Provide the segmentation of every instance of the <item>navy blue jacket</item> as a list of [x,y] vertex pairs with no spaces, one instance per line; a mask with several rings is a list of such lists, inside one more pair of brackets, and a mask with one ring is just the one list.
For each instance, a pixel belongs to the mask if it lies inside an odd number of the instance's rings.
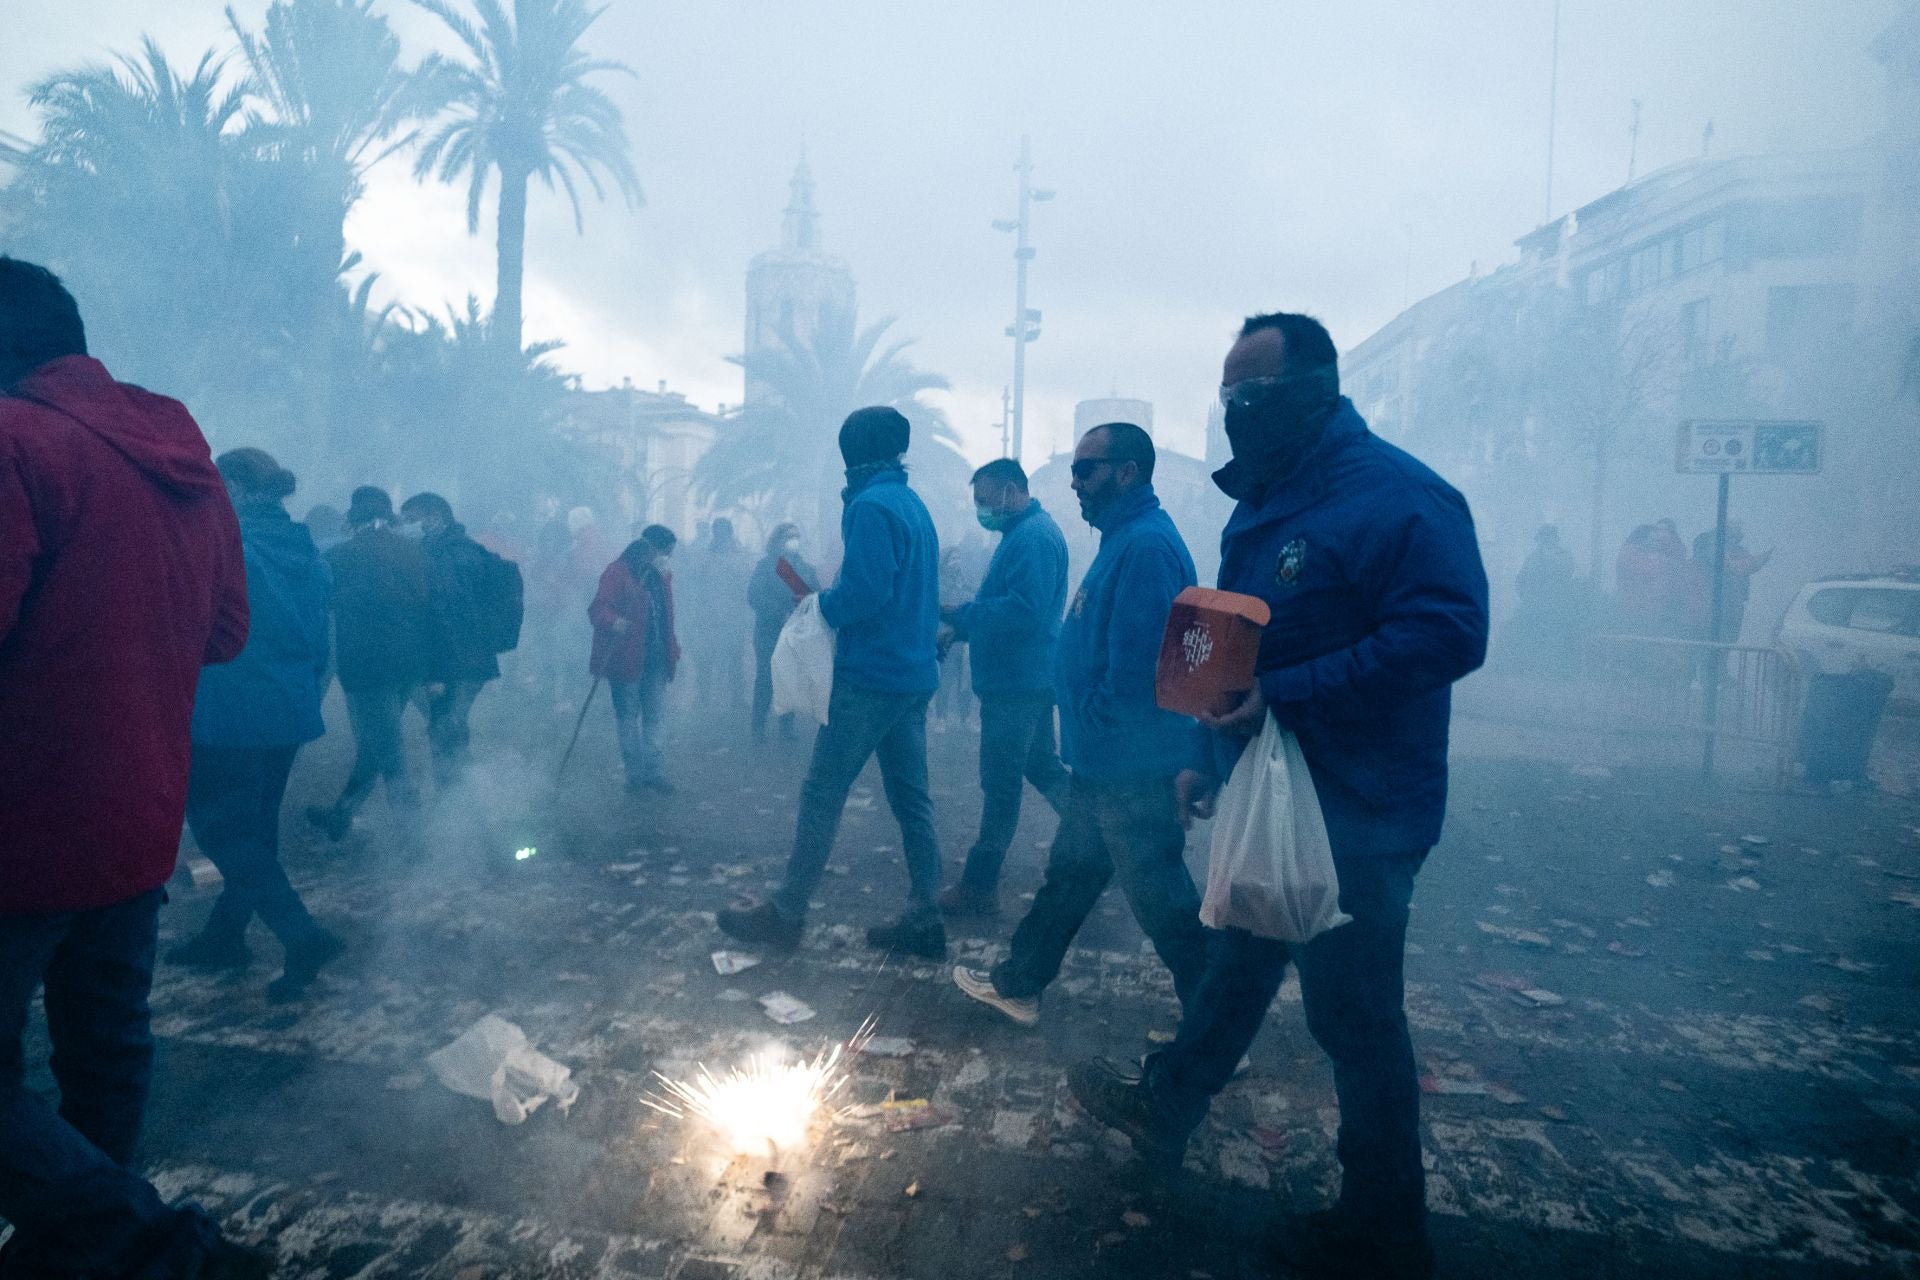
[[194,704],[191,735],[194,744],[219,747],[285,747],[304,743],[323,736],[321,705],[328,663],[330,575],[305,525],[294,522],[278,503],[238,507],[251,625],[245,647],[232,662],[203,668]]
[[1061,758],[1078,776],[1095,782],[1171,776],[1187,763],[1191,748],[1193,720],[1156,707],[1155,688],[1159,651],[1172,603],[1181,590],[1195,584],[1195,570],[1186,545],[1150,485],[1122,497],[1096,524],[1102,535],[1099,551],[1080,585],[1060,633],[1054,688],[1061,713]]
[[973,690],[978,694],[1050,692],[1067,589],[1068,551],[1063,534],[1036,498],[1003,533],[974,601],[960,608],[951,620],[957,638],[969,642]]
[[[1273,614],[1262,636],[1257,667],[1262,690],[1279,724],[1295,733],[1311,771],[1337,850],[1425,850],[1438,841],[1445,807],[1451,684],[1482,664],[1488,633],[1487,583],[1468,506],[1460,494],[1412,456],[1373,435],[1348,399],[1342,399],[1319,444],[1291,475],[1262,491],[1248,491],[1230,463],[1215,478],[1239,503],[1224,530],[1219,588],[1262,597]],[[1225,778],[1244,743],[1210,734],[1211,771]]]
[[886,693],[932,693],[938,686],[937,633],[939,625],[938,537],[924,504],[908,485],[904,470],[889,470],[874,476],[849,499],[842,516],[843,558],[835,585],[820,596],[822,618],[837,632],[835,679],[863,689]]

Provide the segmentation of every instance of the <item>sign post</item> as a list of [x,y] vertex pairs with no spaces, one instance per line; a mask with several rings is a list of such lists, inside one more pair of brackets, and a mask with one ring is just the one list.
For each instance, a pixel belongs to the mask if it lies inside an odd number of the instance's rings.
[[[1714,474],[1718,478],[1710,618],[1708,638],[1713,645],[1737,644],[1738,636],[1724,637],[1723,629],[1730,478],[1735,474],[1816,474],[1821,470],[1824,424],[1815,421],[1738,419],[1734,420],[1691,420],[1681,423],[1677,439],[1676,470],[1684,474]],[[1714,770],[1719,716],[1719,691],[1725,672],[1725,653],[1710,649],[1704,677],[1704,738],[1702,760],[1702,775],[1710,778]]]

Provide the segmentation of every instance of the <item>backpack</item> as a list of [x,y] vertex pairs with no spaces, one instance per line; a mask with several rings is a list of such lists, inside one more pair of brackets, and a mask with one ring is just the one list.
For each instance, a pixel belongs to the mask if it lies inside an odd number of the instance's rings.
[[517,564],[484,547],[480,547],[481,555],[476,561],[473,601],[477,635],[490,652],[498,654],[514,650],[518,646],[524,614],[524,586],[521,571]]

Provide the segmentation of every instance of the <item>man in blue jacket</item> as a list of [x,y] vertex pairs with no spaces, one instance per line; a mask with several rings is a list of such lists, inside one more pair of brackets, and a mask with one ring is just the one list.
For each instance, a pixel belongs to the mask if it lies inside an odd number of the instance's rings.
[[1402,1002],[1404,946],[1414,877],[1440,833],[1446,793],[1450,685],[1481,665],[1487,638],[1487,584],[1464,498],[1418,461],[1374,436],[1338,387],[1336,350],[1322,325],[1308,316],[1280,313],[1249,318],[1225,361],[1221,396],[1233,459],[1214,479],[1238,504],[1224,531],[1219,586],[1266,599],[1273,612],[1259,649],[1257,684],[1235,711],[1207,721],[1194,764],[1178,778],[1181,805],[1191,816],[1207,816],[1219,784],[1270,714],[1298,738],[1325,814],[1348,922],[1298,947],[1232,929],[1216,936],[1209,967],[1173,1045],[1149,1058],[1141,1077],[1092,1062],[1069,1071],[1070,1086],[1092,1114],[1129,1135],[1150,1160],[1177,1165],[1189,1135],[1254,1039],[1290,959],[1298,965],[1307,1028],[1332,1060],[1341,1119],[1342,1190],[1335,1208],[1290,1223],[1279,1243],[1290,1273],[1427,1277],[1434,1267],[1426,1230],[1416,1067]]
[[1132,423],[1112,423],[1093,428],[1081,439],[1071,468],[1083,515],[1101,534],[1101,545],[1076,594],[1061,632],[1055,671],[1063,756],[1072,773],[1068,806],[1051,850],[1044,884],[1014,934],[1008,959],[989,971],[956,966],[952,977],[964,993],[1024,1026],[1038,1023],[1040,994],[1057,975],[1073,939],[1110,881],[1117,875],[1136,919],[1169,970],[1184,1009],[1194,998],[1207,961],[1197,893],[1184,861],[1185,834],[1176,801],[1175,779],[1191,751],[1193,721],[1156,707],[1155,680],[1163,632],[1176,595],[1196,582],[1188,550],[1151,486],[1156,454],[1147,433]]
[[909,486],[902,458],[910,442],[910,423],[895,409],[871,406],[852,413],[840,429],[839,443],[846,469],[842,531],[844,554],[836,584],[820,596],[821,615],[838,634],[828,721],[818,735],[802,794],[794,842],[783,883],[766,903],[717,912],[719,928],[745,942],[789,950],[799,944],[811,898],[828,863],[848,793],[870,757],[877,757],[890,806],[901,828],[910,888],[908,908],[897,921],[867,930],[870,945],[937,959],[945,955],[945,931],[936,902],[941,872],[928,780],[925,712],[937,685],[938,537],[925,506]]
[[997,915],[999,874],[1018,827],[1024,784],[1029,781],[1057,813],[1065,810],[1069,777],[1055,746],[1052,674],[1066,596],[1069,552],[1058,525],[1029,492],[1027,473],[1016,459],[998,459],[977,470],[971,481],[980,525],[1002,537],[973,602],[941,610],[956,639],[970,645],[972,686],[981,703],[980,779],[984,802],[978,837],[968,854],[962,879],[942,894],[941,906],[948,915]]

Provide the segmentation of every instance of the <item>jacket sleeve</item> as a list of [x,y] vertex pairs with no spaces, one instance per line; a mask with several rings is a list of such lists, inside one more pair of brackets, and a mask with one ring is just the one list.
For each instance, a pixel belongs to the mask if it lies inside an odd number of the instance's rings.
[[34,564],[41,551],[37,528],[24,480],[15,459],[9,456],[0,467],[0,642],[4,642],[18,621],[20,607],[31,581]]
[[592,626],[598,631],[611,631],[616,620],[624,617],[618,605],[623,593],[623,566],[617,561],[605,569],[600,577],[595,595],[589,605],[587,612]]
[[958,636],[973,643],[1021,642],[1037,635],[1046,628],[1050,620],[1045,616],[1056,594],[1056,581],[1065,568],[1050,545],[1036,536],[1002,548],[1000,573],[991,596],[983,592],[976,600],[960,609],[951,622]]
[[213,589],[212,624],[203,655],[203,664],[209,665],[230,662],[243,650],[248,636],[250,620],[246,588],[245,563],[237,518],[226,495],[216,497],[218,530]]
[[850,509],[845,554],[837,583],[820,597],[822,618],[836,631],[879,614],[892,601],[904,551],[894,521],[876,502],[856,502]]
[[1321,716],[1348,719],[1376,714],[1404,699],[1436,690],[1469,674],[1484,661],[1488,629],[1487,584],[1471,519],[1463,500],[1456,494],[1426,491],[1395,537],[1362,568],[1367,580],[1381,583],[1373,631],[1352,645],[1306,662],[1262,673],[1261,690],[1283,728]]
[[1106,664],[1102,682],[1081,699],[1081,712],[1087,723],[1112,728],[1122,721],[1125,709],[1154,707],[1158,657],[1173,601],[1187,584],[1186,571],[1171,550],[1162,546],[1135,547],[1116,567],[1112,596],[1113,604],[1106,635]]

